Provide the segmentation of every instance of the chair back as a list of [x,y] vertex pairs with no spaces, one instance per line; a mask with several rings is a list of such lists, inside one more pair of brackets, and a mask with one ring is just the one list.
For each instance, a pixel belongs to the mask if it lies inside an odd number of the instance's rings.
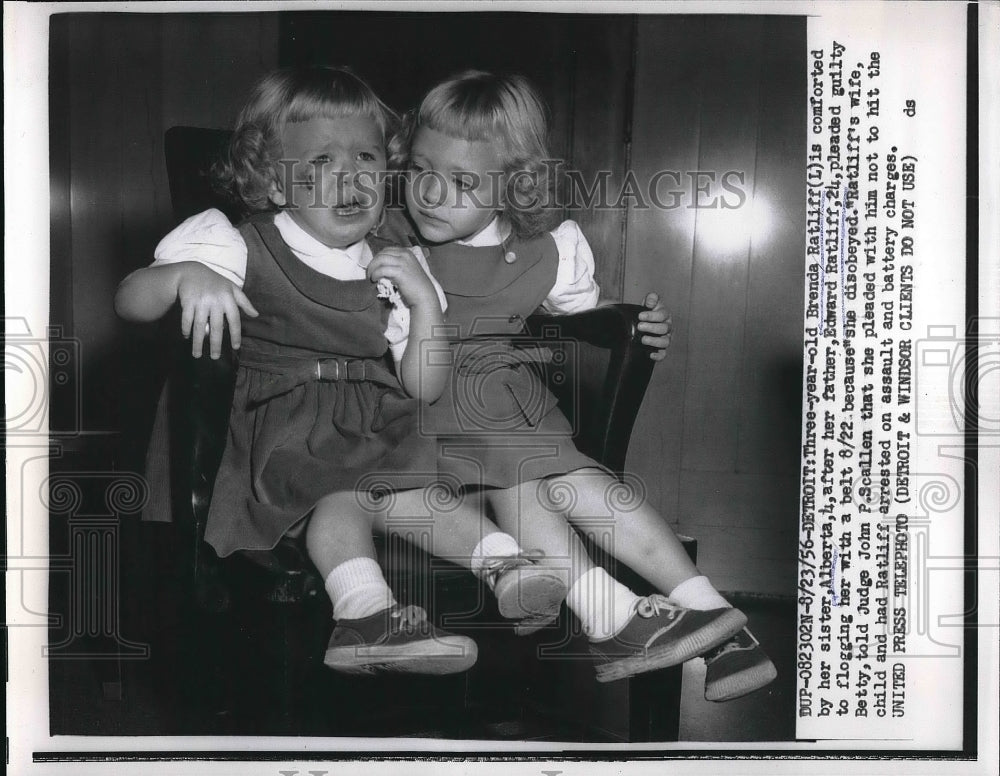
[[165,134],[165,155],[172,208],[178,222],[210,208],[220,209],[235,223],[241,220],[245,214],[243,207],[214,185],[211,176],[212,166],[225,155],[232,132],[228,130],[181,126],[169,128]]

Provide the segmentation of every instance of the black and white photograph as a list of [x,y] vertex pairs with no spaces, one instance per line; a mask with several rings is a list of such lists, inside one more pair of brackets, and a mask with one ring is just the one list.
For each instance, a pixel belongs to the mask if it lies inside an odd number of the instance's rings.
[[996,701],[981,694],[996,673],[997,298],[995,134],[997,95],[978,89],[995,63],[997,4],[835,4],[365,3],[5,3],[5,138],[8,761],[16,774],[166,767],[169,773],[326,773],[430,766],[557,773],[709,758],[720,769],[786,756],[789,772],[809,770],[811,757],[932,758],[984,774],[996,751]]

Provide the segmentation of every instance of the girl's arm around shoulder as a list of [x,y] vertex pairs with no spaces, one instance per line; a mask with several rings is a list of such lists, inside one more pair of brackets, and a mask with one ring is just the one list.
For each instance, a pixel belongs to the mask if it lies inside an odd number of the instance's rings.
[[[115,310],[124,320],[147,322],[159,319],[179,300],[182,310],[182,333],[186,338],[193,332],[203,332],[209,336],[212,358],[220,355],[224,328],[228,322],[233,348],[240,347],[240,311],[255,317],[258,313],[241,290],[246,263],[246,246],[239,234],[219,211],[207,211],[184,222],[162,240],[156,250],[154,264],[131,273],[119,286],[115,298]],[[204,335],[192,337],[192,355],[201,356]]]
[[[616,302],[600,298],[600,290],[594,278],[595,264],[593,253],[585,237],[576,222],[567,219],[551,233],[559,251],[559,266],[555,285],[542,306],[547,312],[561,314],[580,312]],[[638,329],[644,333],[642,342],[655,350],[649,355],[654,361],[662,360],[669,345],[672,331],[672,321],[657,293],[649,292],[642,303],[647,309],[639,314]]]
[[555,242],[559,256],[555,283],[541,306],[547,312],[555,314],[569,314],[592,309],[599,304],[600,290],[595,279],[595,265],[593,253],[589,244],[576,222],[568,220],[561,223],[551,234]]

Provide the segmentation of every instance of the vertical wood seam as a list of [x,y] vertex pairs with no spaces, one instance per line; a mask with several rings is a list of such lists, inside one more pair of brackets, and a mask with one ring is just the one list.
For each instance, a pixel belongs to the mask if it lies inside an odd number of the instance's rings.
[[[631,170],[632,160],[632,148],[638,52],[638,15],[632,14],[629,42],[631,48],[629,66],[626,76],[626,95],[625,106],[623,148],[625,175]],[[617,299],[624,302],[625,281],[627,270],[627,254],[629,217],[631,205],[622,212],[620,228],[619,264]]]

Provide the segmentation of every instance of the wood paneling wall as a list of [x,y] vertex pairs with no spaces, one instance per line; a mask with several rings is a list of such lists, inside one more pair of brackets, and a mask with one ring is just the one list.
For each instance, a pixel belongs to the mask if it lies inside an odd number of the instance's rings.
[[699,539],[699,567],[722,589],[790,595],[794,588],[798,503],[798,458],[801,381],[801,335],[804,233],[805,95],[805,21],[768,17],[641,17],[638,28],[632,168],[642,180],[661,170],[715,174],[718,182],[727,171],[742,173],[746,203],[739,209],[692,207],[723,195],[730,204],[737,200],[716,182],[705,196],[693,191],[687,175],[683,207],[629,212],[625,269],[625,299],[637,302],[647,290],[661,291],[674,316],[675,334],[667,359],[656,369],[633,436],[628,466],[644,478],[654,503],[678,531]]
[[[81,341],[84,430],[104,434],[151,422],[151,408],[163,375],[162,338],[155,327],[137,327],[121,323],[114,314],[111,301],[118,282],[129,272],[150,262],[157,240],[174,225],[163,154],[164,130],[177,123],[230,127],[254,79],[277,65],[278,21],[276,14],[187,15],[75,13],[52,16],[50,33],[50,141],[52,208],[52,267],[51,322]],[[142,434],[123,434],[115,460],[99,464],[134,469],[142,465]],[[54,424],[60,421],[60,408],[54,408]]]

